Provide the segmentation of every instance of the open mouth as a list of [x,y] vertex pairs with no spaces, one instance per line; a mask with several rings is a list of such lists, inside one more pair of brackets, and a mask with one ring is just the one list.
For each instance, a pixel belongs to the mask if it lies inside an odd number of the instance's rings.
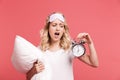
[[55,31],[55,35],[59,36],[58,35],[61,33],[56,32]]

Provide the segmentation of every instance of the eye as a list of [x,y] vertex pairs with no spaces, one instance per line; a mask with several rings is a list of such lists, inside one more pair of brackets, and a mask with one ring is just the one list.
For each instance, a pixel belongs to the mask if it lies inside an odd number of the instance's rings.
[[58,24],[52,24],[53,28],[54,27]]
[[64,24],[60,24],[60,27],[63,28],[64,28]]
[[59,26],[62,28],[64,28],[64,24],[63,26]]

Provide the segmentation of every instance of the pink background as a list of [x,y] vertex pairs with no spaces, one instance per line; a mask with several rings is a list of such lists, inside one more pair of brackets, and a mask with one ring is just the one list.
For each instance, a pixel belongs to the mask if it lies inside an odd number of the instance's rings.
[[38,45],[40,40],[39,35],[39,30],[44,27],[46,16],[50,13],[56,11],[62,12],[65,16],[70,29],[70,33],[72,37],[74,37],[80,32],[89,32],[92,37],[94,41],[96,49],[98,54],[100,66],[98,68],[94,68],[90,67],[83,63],[77,60],[74,61],[74,72],[75,80],[120,80],[120,51],[119,47],[120,43],[120,36],[119,38],[120,31],[119,26],[120,28],[120,0],[0,0],[0,80],[25,80],[25,76],[14,69],[11,63],[11,55],[13,50],[14,42],[15,35],[19,35],[25,38],[37,46]]

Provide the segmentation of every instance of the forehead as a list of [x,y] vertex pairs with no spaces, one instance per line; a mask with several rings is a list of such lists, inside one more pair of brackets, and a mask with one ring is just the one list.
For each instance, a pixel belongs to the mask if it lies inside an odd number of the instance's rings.
[[55,20],[50,23],[53,24],[63,24],[64,26],[65,23],[58,19],[55,19]]

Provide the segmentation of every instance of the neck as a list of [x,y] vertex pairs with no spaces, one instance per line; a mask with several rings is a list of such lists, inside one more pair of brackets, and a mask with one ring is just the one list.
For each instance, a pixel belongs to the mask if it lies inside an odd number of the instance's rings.
[[50,47],[49,50],[54,51],[59,50],[61,48],[60,45],[60,41],[56,41],[56,42],[51,41]]

